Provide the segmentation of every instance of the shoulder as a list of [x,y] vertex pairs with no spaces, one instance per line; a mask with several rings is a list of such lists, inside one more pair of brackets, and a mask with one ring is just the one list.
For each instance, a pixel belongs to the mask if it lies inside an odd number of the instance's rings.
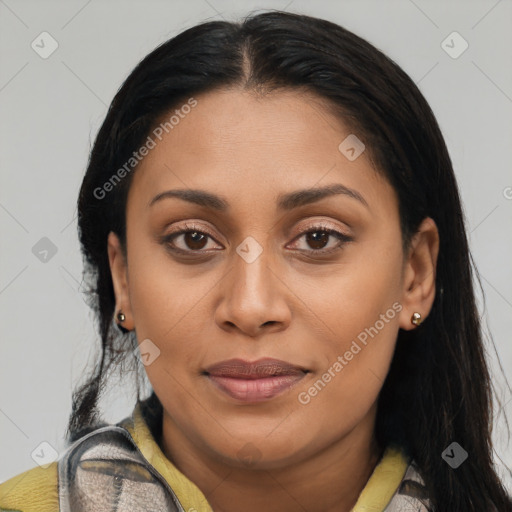
[[419,468],[413,459],[408,465],[404,476],[390,502],[384,512],[396,512],[408,510],[414,510],[420,512],[427,512],[430,508],[430,504],[429,495]]
[[39,512],[58,512],[59,508],[58,487],[58,464],[57,461],[45,467],[38,466],[13,477],[0,485],[0,512],[9,511],[24,512],[28,512],[36,510]]
[[89,511],[104,512],[112,510],[112,502],[116,511],[119,504],[129,505],[129,510],[165,510],[171,512],[184,512],[173,490],[165,480],[145,458],[128,430],[118,425],[113,425],[94,430],[72,444],[58,462],[58,472],[59,504],[63,512]]

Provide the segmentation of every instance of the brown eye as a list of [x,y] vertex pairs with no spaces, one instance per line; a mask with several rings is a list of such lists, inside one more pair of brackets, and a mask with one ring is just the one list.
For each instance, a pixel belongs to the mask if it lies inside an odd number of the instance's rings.
[[343,248],[344,244],[353,240],[351,237],[339,231],[326,226],[321,225],[319,226],[314,226],[296,238],[297,242],[304,238],[304,243],[302,247],[294,247],[303,252],[320,255],[334,252]]
[[208,241],[212,237],[206,233],[195,230],[184,230],[173,234],[165,238],[165,243],[167,243],[171,249],[180,252],[199,252],[207,249]]
[[203,249],[206,243],[208,237],[209,236],[197,231],[191,231],[183,233],[183,240],[186,246],[193,250],[199,250]]
[[206,231],[200,230],[195,226],[185,224],[184,228],[168,235],[162,238],[162,242],[172,251],[181,254],[193,255],[195,253],[207,253],[211,249],[216,250],[215,243],[212,247],[208,247],[209,241],[216,242],[212,235]]
[[326,231],[315,231],[306,233],[306,243],[314,249],[323,249],[327,244],[331,235],[331,234]]

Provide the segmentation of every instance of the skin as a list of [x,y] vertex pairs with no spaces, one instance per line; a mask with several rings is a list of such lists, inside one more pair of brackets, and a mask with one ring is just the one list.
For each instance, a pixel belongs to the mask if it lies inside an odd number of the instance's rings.
[[[281,91],[262,97],[241,90],[222,90],[195,96],[199,104],[146,156],[135,173],[127,199],[127,256],[125,260],[117,235],[109,233],[108,251],[117,305],[126,315],[125,328],[136,331],[139,342],[148,338],[162,351],[145,371],[164,408],[162,448],[167,457],[200,488],[215,511],[350,511],[384,450],[373,439],[377,399],[391,362],[399,328],[412,330],[411,315],[416,311],[426,318],[435,297],[435,268],[440,243],[433,219],[424,219],[407,254],[402,253],[397,197],[392,187],[370,164],[366,152],[351,162],[337,148],[351,131],[323,105],[321,99],[294,91]],[[268,401],[255,404],[240,403],[224,395],[200,372],[208,366],[233,357],[253,361],[262,357],[277,358],[311,370],[296,386]],[[344,354],[361,331],[371,326],[397,301],[403,307],[306,406],[300,403],[297,395],[308,390]],[[277,211],[277,196],[300,189],[321,187],[338,183],[357,191],[369,206],[343,193],[286,211]],[[147,206],[156,195],[169,189],[203,189],[228,201],[230,210],[222,212],[171,197]],[[352,238],[341,244],[332,234],[315,243],[308,235],[320,222]],[[249,264],[235,250],[250,235],[264,251]],[[203,241],[181,235],[166,243],[161,238],[180,229],[209,233]],[[173,245],[186,251],[188,255],[174,255],[168,248]],[[240,453],[249,453],[252,463],[241,460]],[[321,251],[341,247],[322,256]]]

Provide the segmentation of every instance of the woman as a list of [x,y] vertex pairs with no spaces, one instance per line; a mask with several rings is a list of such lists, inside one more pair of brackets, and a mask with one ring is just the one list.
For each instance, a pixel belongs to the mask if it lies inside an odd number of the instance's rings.
[[[93,147],[78,201],[80,239],[102,340],[102,353],[95,372],[76,393],[67,433],[71,446],[57,463],[19,475],[1,486],[0,507],[19,510],[358,511],[433,510],[437,511],[512,511],[512,503],[493,467],[491,440],[491,387],[474,296],[470,256],[458,191],[448,152],[433,113],[412,81],[397,65],[364,40],[328,21],[280,12],[249,16],[243,23],[213,22],[193,27],[157,48],[135,68],[115,97]],[[110,369],[131,360],[143,366],[153,391],[146,401],[139,396],[132,416],[113,426],[102,423],[97,406]]]

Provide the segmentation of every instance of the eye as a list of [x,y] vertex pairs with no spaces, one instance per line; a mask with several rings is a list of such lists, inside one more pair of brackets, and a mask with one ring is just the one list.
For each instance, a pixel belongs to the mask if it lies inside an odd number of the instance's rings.
[[[305,244],[312,248],[296,247],[299,251],[317,255],[331,253],[341,249],[344,244],[353,240],[351,237],[325,224],[318,224],[311,227],[294,239],[300,241],[303,237]],[[220,250],[217,248],[211,248],[208,251],[208,240],[215,240],[213,235],[203,228],[199,229],[192,225],[185,224],[184,228],[163,237],[162,242],[167,245],[170,250],[176,253],[190,255],[194,253],[199,254],[213,250]]]
[[345,243],[352,241],[352,237],[345,234],[324,224],[319,224],[310,227],[307,231],[304,232],[294,240],[300,240],[304,238],[304,242],[313,249],[303,248],[298,247],[300,251],[312,254],[322,254],[331,253],[341,249]]
[[168,245],[169,249],[175,252],[184,254],[185,253],[199,253],[209,249],[206,247],[209,239],[213,239],[213,236],[203,228],[197,229],[192,225],[185,224],[185,229],[182,229],[164,237],[163,242]]

